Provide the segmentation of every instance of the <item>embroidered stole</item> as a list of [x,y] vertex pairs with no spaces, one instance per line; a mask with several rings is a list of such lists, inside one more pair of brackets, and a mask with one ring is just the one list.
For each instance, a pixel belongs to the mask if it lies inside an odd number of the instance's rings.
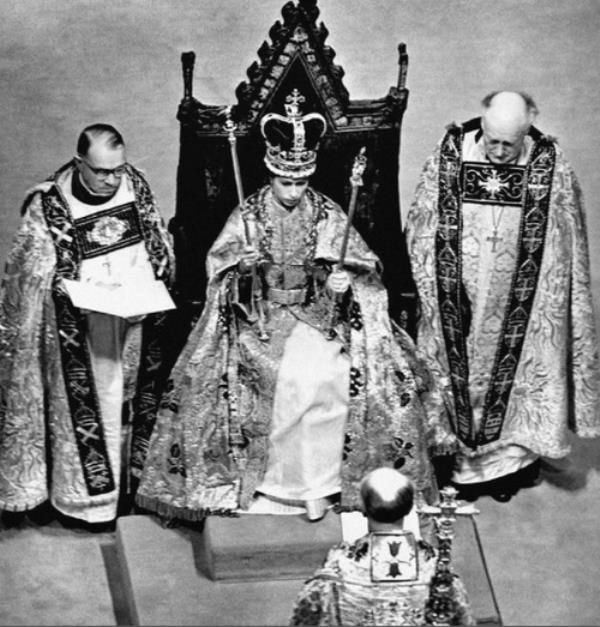
[[[457,436],[472,449],[499,439],[534,300],[543,255],[555,157],[554,144],[535,129],[530,131],[535,141],[526,167],[485,164],[461,163],[463,134],[473,123],[453,128],[447,132],[441,146],[439,173],[438,224],[435,236],[436,270],[439,309],[455,404]],[[466,337],[469,331],[465,311],[469,306],[462,282],[462,201],[522,206],[522,212],[517,247],[517,258],[492,369],[490,384],[486,394],[480,428],[475,433],[469,394],[469,369],[466,346]]]

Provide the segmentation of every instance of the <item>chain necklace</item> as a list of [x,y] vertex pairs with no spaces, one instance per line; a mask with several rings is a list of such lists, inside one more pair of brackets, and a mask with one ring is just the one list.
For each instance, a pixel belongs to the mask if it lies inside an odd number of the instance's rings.
[[503,214],[505,208],[504,206],[500,207],[500,211],[496,215],[496,210],[498,207],[492,205],[492,220],[493,226],[492,231],[492,235],[486,237],[486,241],[492,241],[492,252],[496,253],[496,247],[497,243],[503,241],[503,237],[498,236],[499,227]]

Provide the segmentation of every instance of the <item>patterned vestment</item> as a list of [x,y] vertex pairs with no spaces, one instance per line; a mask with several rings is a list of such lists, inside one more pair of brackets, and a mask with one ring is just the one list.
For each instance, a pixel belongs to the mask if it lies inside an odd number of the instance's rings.
[[[483,158],[479,118],[459,127],[451,127],[425,165],[407,221],[407,240],[421,307],[417,342],[450,399],[453,422],[466,457],[484,461],[520,447],[534,454],[558,459],[569,453],[568,428],[585,438],[600,436],[600,371],[592,302],[585,216],[578,181],[557,143],[533,128],[525,143],[527,153],[521,167],[495,168]],[[476,189],[477,177],[483,184]]]
[[[371,558],[372,536],[366,535],[352,543],[341,543],[330,550],[323,565],[311,578],[306,581],[295,602],[290,621],[290,625],[317,625],[322,626],[345,625],[375,626],[394,625],[426,625],[425,613],[430,590],[430,583],[436,569],[436,554],[433,548],[422,540],[417,543],[418,577],[413,581],[373,581]],[[451,596],[456,608],[454,625],[472,625],[477,624],[471,611],[467,593],[460,579],[452,575]]]
[[[111,316],[89,315],[72,305],[62,285],[62,278],[77,280],[93,239],[82,234],[66,199],[66,183],[76,170],[70,162],[44,183],[33,189],[24,204],[22,221],[9,254],[0,294],[0,510],[26,511],[50,499],[53,505],[68,515],[92,522],[108,521],[116,515],[121,473],[120,436],[122,431],[120,399],[127,400],[131,433],[126,474],[139,472],[145,456],[164,373],[161,369],[161,333],[165,315],[149,314],[142,323],[133,324],[118,362],[123,362],[123,392],[116,395],[120,402],[110,418],[103,414],[107,404],[103,389],[99,388],[92,368],[99,363],[92,351],[88,325],[101,325],[100,334],[127,327],[125,320]],[[170,240],[144,176],[129,165],[122,181],[129,187],[130,202],[124,207],[123,219],[112,217],[99,225],[122,226],[127,245],[136,241],[146,252],[154,277],[170,284],[173,262]]]
[[[199,519],[208,514],[232,514],[248,507],[272,460],[269,460],[270,437],[286,414],[276,384],[287,376],[285,364],[302,361],[302,352],[311,353],[310,342],[293,349],[295,334],[301,325],[325,344],[331,318],[331,301],[325,290],[325,279],[336,260],[347,220],[343,210],[329,199],[309,188],[300,209],[294,210],[293,235],[279,237],[287,220],[274,210],[269,186],[247,199],[244,213],[235,209],[207,257],[208,288],[206,306],[171,374],[170,391],[163,399],[137,496],[138,504],[168,516]],[[430,383],[409,337],[400,330],[393,331],[387,311],[387,296],[379,277],[378,260],[355,231],[351,229],[346,264],[353,277],[351,294],[337,311],[337,354],[344,353],[348,385],[344,426],[339,429],[341,508],[348,510],[360,508],[358,484],[366,472],[381,465],[396,466],[412,478],[419,489],[434,497],[435,488],[429,454],[453,450],[454,438],[441,418],[440,400]],[[264,322],[269,339],[261,342],[256,321],[247,318],[248,300],[243,298],[249,278],[239,275],[237,267],[245,242],[245,227],[260,252]],[[426,414],[422,397],[431,395],[435,410]],[[289,413],[296,411],[296,403],[288,402]],[[324,413],[328,404],[320,404]]]

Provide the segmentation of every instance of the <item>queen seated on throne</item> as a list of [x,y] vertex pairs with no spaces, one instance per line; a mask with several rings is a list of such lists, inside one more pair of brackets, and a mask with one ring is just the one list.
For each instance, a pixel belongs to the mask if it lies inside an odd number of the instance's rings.
[[[165,517],[199,520],[209,514],[272,513],[305,515],[317,521],[334,502],[340,511],[360,509],[359,483],[367,472],[382,465],[402,470],[429,501],[437,498],[431,455],[451,452],[456,442],[445,419],[439,395],[408,335],[389,319],[387,294],[381,280],[381,262],[350,223],[340,205],[310,186],[310,177],[316,171],[319,142],[326,130],[326,119],[318,113],[301,114],[303,95],[295,88],[285,101],[285,115],[270,112],[261,119],[260,129],[267,146],[264,158],[270,182],[247,198],[242,198],[208,252],[206,305],[171,373],[167,391],[162,400],[137,496],[138,504]],[[352,185],[360,185],[360,160],[356,160]]]

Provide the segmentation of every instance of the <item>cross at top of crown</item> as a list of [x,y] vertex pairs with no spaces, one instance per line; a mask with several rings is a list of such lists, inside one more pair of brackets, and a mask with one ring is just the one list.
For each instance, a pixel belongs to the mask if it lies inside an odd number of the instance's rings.
[[284,105],[287,117],[296,118],[301,117],[299,106],[300,104],[305,102],[306,98],[299,92],[297,88],[294,88],[290,95],[286,96],[286,104]]

